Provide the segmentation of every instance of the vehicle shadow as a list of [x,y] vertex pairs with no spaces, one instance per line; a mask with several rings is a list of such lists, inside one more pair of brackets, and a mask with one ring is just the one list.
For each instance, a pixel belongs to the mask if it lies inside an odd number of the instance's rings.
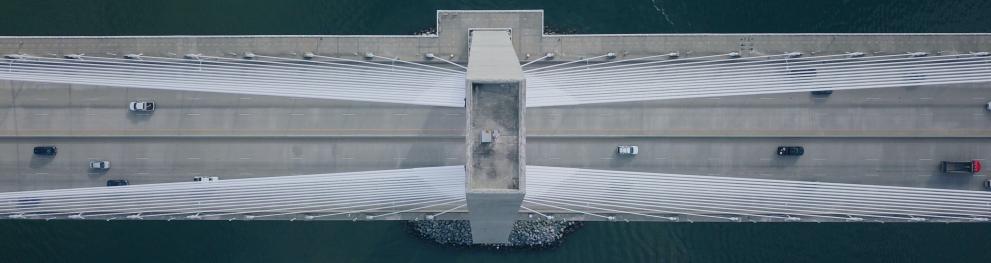
[[126,117],[130,123],[135,124],[137,123],[149,121],[154,112],[155,111],[149,112],[136,112],[128,111],[125,113]]
[[615,147],[612,148],[613,153],[609,163],[609,167],[612,168],[627,167],[638,157],[634,156],[624,155],[618,153]]
[[33,155],[29,163],[29,167],[33,169],[37,169],[45,166],[52,162],[54,160],[54,156],[43,156]]
[[87,174],[92,177],[101,177],[105,175],[109,172],[109,169],[99,169],[87,168]]

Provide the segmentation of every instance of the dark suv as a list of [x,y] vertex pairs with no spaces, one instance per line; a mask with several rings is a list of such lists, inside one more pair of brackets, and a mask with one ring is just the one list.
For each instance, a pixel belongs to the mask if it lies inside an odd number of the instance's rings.
[[777,147],[777,155],[780,156],[800,156],[804,154],[804,148],[800,146],[781,146]]
[[108,180],[107,182],[107,186],[124,186],[128,185],[128,181],[123,179],[118,179],[114,180]]
[[37,146],[33,148],[33,153],[37,155],[42,155],[53,156],[57,154],[57,148],[54,146]]

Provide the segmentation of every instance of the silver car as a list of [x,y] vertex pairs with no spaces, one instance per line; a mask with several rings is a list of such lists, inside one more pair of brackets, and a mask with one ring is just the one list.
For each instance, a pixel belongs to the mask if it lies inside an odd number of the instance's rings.
[[110,169],[110,161],[106,160],[92,160],[89,167],[92,169],[105,170]]
[[149,112],[154,111],[156,106],[154,102],[150,101],[134,101],[129,103],[129,111],[136,112]]

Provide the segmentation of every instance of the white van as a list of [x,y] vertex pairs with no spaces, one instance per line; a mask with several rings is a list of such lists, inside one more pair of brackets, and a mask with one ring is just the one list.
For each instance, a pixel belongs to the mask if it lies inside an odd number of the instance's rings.
[[622,146],[618,146],[618,153],[621,155],[629,155],[631,156],[639,154],[639,150],[638,146],[632,145],[620,145]]

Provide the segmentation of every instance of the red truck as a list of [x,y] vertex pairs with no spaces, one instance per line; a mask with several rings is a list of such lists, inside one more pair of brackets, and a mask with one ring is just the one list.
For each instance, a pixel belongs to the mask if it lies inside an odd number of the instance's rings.
[[940,167],[941,171],[944,173],[967,173],[971,174],[980,172],[981,168],[981,163],[978,159],[966,162],[960,162],[942,161]]

